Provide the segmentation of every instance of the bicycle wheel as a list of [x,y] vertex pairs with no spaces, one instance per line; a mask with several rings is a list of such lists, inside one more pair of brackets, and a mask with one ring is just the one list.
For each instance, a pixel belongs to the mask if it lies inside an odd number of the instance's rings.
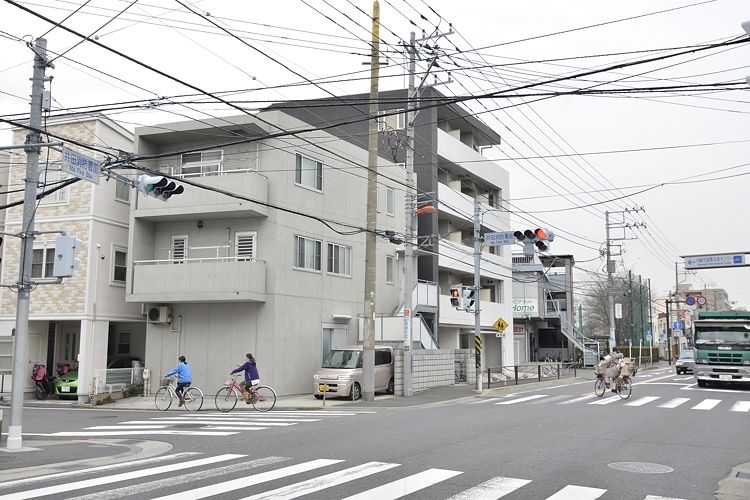
[[198,411],[202,408],[204,396],[201,390],[195,387],[189,387],[185,392],[184,399],[185,403],[184,404],[185,408],[189,411]]
[[275,406],[276,400],[276,393],[271,387],[265,386],[258,386],[254,388],[250,401],[255,409],[260,412],[266,412],[270,410]]
[[236,390],[232,387],[228,387],[224,386],[217,391],[215,398],[215,405],[217,409],[222,412],[228,412],[234,409],[238,401],[239,396]]
[[597,378],[594,385],[595,394],[599,397],[602,397],[605,391],[605,384],[604,379],[600,378]]
[[49,393],[48,392],[46,388],[37,383],[35,390],[35,395],[38,400],[43,400],[47,399]]
[[172,403],[172,397],[171,393],[167,387],[162,387],[155,393],[155,404],[157,408],[161,411],[165,411],[169,409]]
[[629,398],[631,394],[632,390],[632,386],[631,382],[629,378],[628,378],[617,384],[617,392],[620,398],[625,399]]

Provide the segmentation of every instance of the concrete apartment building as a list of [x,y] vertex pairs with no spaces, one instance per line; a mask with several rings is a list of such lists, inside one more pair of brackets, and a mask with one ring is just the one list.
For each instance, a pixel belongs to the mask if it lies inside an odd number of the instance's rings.
[[[28,370],[25,375],[28,389],[32,388],[30,373],[33,362],[45,363],[51,370],[63,362],[79,368],[79,398],[84,399],[98,370],[106,367],[109,360],[118,354],[130,354],[141,356],[145,333],[140,305],[125,303],[126,262],[128,243],[128,222],[130,189],[126,183],[103,179],[96,185],[82,180],[41,199],[35,214],[35,230],[40,231],[64,231],[84,242],[77,253],[82,265],[61,284],[37,286],[32,292],[30,301]],[[104,149],[130,151],[132,147],[132,134],[104,116],[56,117],[47,121],[47,130],[52,134]],[[56,234],[40,234],[35,238],[31,278],[45,278],[51,276]],[[18,282],[20,246],[18,238],[6,236],[2,246],[2,284],[7,285]],[[14,149],[10,159],[8,186],[12,192],[7,195],[7,203],[22,200],[26,158],[22,149]],[[16,296],[11,289],[4,287],[0,291],[0,336],[11,336],[15,327]],[[49,185],[68,177],[61,169],[59,151],[42,151],[39,166],[39,180]],[[19,233],[21,226],[23,205],[5,209],[2,215],[6,233]],[[68,147],[88,156],[103,161],[104,155],[66,143]],[[17,128],[13,133],[13,144],[23,144],[27,132]]]
[[[365,234],[351,229],[366,226],[367,105],[330,106],[331,100],[273,106],[255,116],[236,116],[218,120],[180,122],[136,129],[136,153],[149,159],[138,164],[176,177],[186,191],[165,202],[139,194],[131,208],[126,301],[143,305],[147,313],[146,365],[160,374],[173,367],[181,353],[193,367],[194,383],[211,393],[249,351],[257,357],[262,380],[283,394],[310,392],[313,374],[331,347],[362,342]],[[482,232],[509,230],[507,213],[498,210],[508,191],[508,172],[480,155],[480,147],[499,143],[500,137],[457,105],[422,110],[416,123],[415,166],[420,205],[435,205],[435,213],[419,216],[418,282],[403,284],[404,245],[377,238],[376,341],[398,345],[403,340],[402,287],[412,288],[416,348],[453,350],[473,346],[474,315],[450,307],[447,293],[451,283],[473,284],[472,216],[475,199],[482,202]],[[378,229],[403,235],[405,204],[405,113],[396,113],[379,120]],[[512,364],[513,349],[505,350],[491,325],[501,316],[511,323],[510,253],[498,248],[483,250],[481,308],[486,361],[488,365]],[[313,127],[321,130],[269,139],[267,134]],[[198,185],[230,191],[244,200],[202,189]],[[352,225],[328,227],[315,218]]]

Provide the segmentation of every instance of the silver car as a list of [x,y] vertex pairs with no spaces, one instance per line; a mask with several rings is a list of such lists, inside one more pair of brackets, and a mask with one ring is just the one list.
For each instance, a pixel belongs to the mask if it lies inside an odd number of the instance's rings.
[[675,363],[676,371],[677,374],[688,373],[694,373],[695,361],[695,350],[683,350],[680,354],[678,358]]
[[[354,401],[360,398],[362,393],[363,375],[362,361],[363,353],[363,346],[359,345],[332,349],[326,357],[321,368],[313,376],[313,395],[318,399],[323,398],[324,394],[328,397],[347,397]],[[377,346],[375,350],[375,391],[384,391],[389,394],[394,394],[394,359],[392,347]]]

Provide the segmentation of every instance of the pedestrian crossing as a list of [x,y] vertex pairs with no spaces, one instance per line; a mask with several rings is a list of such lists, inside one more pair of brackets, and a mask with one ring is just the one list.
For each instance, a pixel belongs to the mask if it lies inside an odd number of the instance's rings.
[[606,395],[600,398],[593,394],[589,394],[581,396],[567,395],[558,395],[552,396],[545,394],[536,394],[532,395],[510,395],[500,398],[486,398],[468,403],[470,405],[498,405],[502,406],[527,404],[532,405],[542,405],[546,404],[569,405],[583,404],[601,406],[619,403],[624,406],[631,407],[638,407],[653,406],[664,409],[687,408],[698,411],[723,410],[735,413],[750,413],[750,401],[746,400],[736,401],[724,401],[720,399],[706,398],[707,399],[681,397],[675,398],[667,398],[660,396],[642,396],[638,397],[632,396],[627,399],[623,399],[616,395]]
[[[49,474],[39,474],[29,478],[0,482],[0,500],[19,500],[44,496],[81,500],[95,500],[127,498],[147,498],[163,500],[196,500],[217,495],[225,495],[246,500],[273,499],[292,499],[320,492],[331,498],[344,498],[348,500],[390,500],[417,493],[423,498],[446,498],[452,500],[481,500],[498,499],[515,492],[519,495],[552,500],[596,500],[606,493],[633,498],[633,494],[609,490],[602,485],[583,485],[577,484],[555,485],[519,478],[500,476],[479,479],[479,484],[450,480],[467,474],[463,471],[438,468],[419,468],[397,463],[373,461],[360,463],[332,458],[299,459],[275,456],[250,459],[247,455],[230,453],[209,456],[199,452],[184,452],[146,459]],[[682,500],[666,496],[646,495],[643,500]],[[532,494],[531,486],[537,487]]]
[[360,415],[376,413],[371,411],[288,410],[263,413],[247,412],[224,413],[220,412],[201,412],[190,414],[161,415],[141,420],[126,420],[113,425],[97,425],[74,431],[65,431],[42,434],[36,433],[26,435],[41,436],[68,437],[140,436],[153,435],[179,435],[219,437],[232,435],[244,432],[263,431],[286,428],[298,425],[314,425],[336,419],[356,417]]

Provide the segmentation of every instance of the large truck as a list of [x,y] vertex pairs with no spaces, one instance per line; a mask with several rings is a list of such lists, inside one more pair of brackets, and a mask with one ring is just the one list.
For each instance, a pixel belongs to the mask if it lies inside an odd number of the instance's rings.
[[695,366],[694,371],[698,386],[703,387],[710,383],[733,384],[743,383],[750,384],[750,311],[700,311],[698,318],[694,323],[694,345],[696,352]]

